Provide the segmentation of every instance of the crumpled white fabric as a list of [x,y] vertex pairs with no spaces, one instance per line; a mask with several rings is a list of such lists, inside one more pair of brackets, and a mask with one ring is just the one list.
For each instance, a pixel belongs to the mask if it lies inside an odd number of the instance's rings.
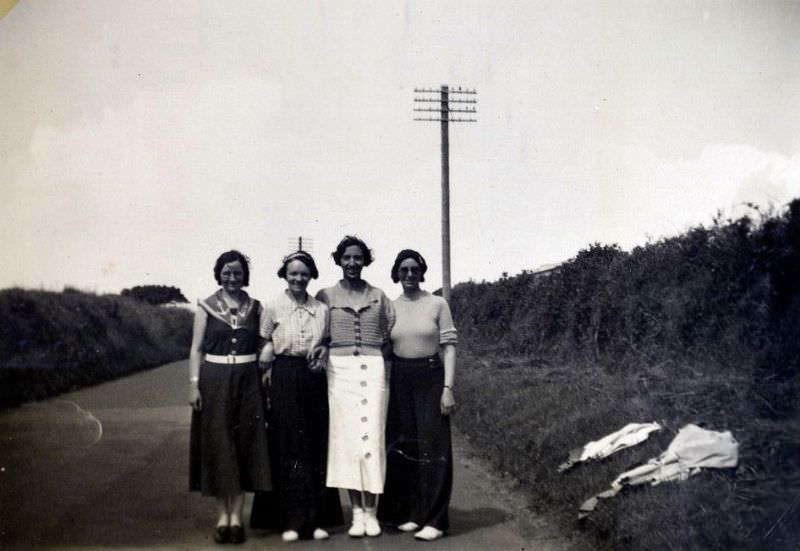
[[646,463],[619,475],[611,484],[611,488],[588,499],[580,507],[578,518],[583,518],[595,509],[599,499],[613,497],[625,487],[647,483],[654,485],[669,481],[684,480],[696,474],[703,468],[732,468],[738,465],[738,443],[729,431],[719,432],[707,430],[692,424],[688,424],[681,429],[665,451],[659,457],[651,459]]
[[598,440],[589,442],[581,448],[570,451],[568,460],[557,467],[560,473],[570,468],[576,463],[593,459],[602,459],[620,450],[639,444],[648,438],[650,433],[663,428],[657,423],[629,423],[621,429]]

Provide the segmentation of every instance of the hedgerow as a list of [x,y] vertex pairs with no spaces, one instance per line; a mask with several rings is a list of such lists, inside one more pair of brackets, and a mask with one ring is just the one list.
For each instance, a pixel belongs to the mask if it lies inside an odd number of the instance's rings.
[[[660,453],[683,424],[693,422],[714,430],[730,430],[740,443],[740,466],[735,470],[707,472],[685,482],[627,491],[605,504],[580,526],[596,538],[597,547],[612,549],[796,549],[800,539],[800,428],[798,368],[800,364],[800,199],[780,213],[760,213],[732,220],[719,216],[710,227],[696,227],[682,235],[650,243],[627,252],[614,245],[593,244],[556,269],[540,274],[526,272],[494,282],[464,282],[453,289],[452,307],[461,338],[458,425],[495,460],[497,467],[516,476],[530,491],[532,506],[573,526],[578,505],[585,498],[606,488],[615,475]],[[555,471],[569,451],[632,422],[659,421],[666,429],[642,445],[597,464],[581,466],[563,475]]]
[[191,337],[192,313],[182,308],[153,306],[134,299],[115,295],[100,296],[70,289],[62,293],[16,289],[0,291],[0,382],[0,408],[112,379],[128,373],[187,357]]

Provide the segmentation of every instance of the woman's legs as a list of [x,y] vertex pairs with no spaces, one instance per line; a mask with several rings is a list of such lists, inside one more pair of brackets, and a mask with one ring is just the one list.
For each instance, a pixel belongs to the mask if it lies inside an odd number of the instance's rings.
[[217,527],[230,525],[230,518],[228,504],[228,497],[216,497],[216,505],[218,516]]
[[352,537],[361,537],[365,534],[372,537],[380,535],[381,531],[380,525],[377,519],[377,507],[378,495],[368,492],[363,492],[355,490],[348,490],[353,512],[353,521],[348,533]]

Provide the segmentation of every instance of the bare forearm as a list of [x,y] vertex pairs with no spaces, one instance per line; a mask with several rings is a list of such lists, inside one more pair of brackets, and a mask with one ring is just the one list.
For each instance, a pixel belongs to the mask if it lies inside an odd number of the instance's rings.
[[455,380],[456,358],[456,349],[455,345],[449,344],[447,345],[443,345],[442,350],[444,373],[444,386],[451,388],[453,387]]

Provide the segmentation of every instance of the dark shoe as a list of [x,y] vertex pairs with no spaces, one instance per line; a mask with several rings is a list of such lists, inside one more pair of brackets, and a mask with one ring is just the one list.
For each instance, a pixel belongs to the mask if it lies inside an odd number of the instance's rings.
[[243,526],[239,525],[235,525],[230,527],[230,543],[237,544],[242,544],[245,540],[245,534]]
[[216,527],[213,536],[214,541],[219,544],[223,544],[231,542],[231,536],[232,536],[230,527],[221,525]]

